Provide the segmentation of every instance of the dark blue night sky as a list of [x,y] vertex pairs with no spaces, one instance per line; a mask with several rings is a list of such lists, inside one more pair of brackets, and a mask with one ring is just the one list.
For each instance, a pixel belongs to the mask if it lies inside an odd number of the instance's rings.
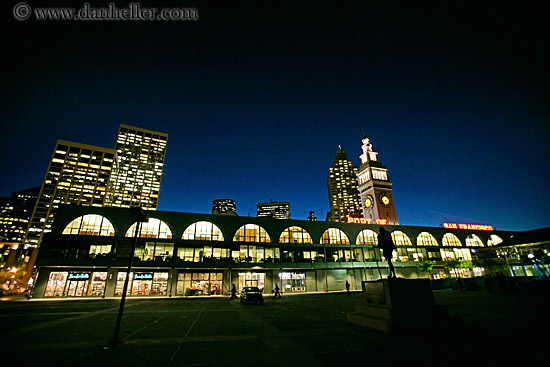
[[[400,224],[438,226],[444,222],[491,224],[498,229],[523,230],[550,226],[550,151],[548,26],[549,12],[548,2],[470,2],[453,4],[405,2],[357,4],[353,2],[319,2],[314,8],[290,2],[178,2],[141,2],[142,6],[196,7],[201,18],[194,22],[122,22],[16,21],[10,12],[15,2],[3,5],[3,70],[1,115],[2,127],[0,196],[41,184],[57,139],[113,148],[120,123],[166,132],[169,137],[159,210],[210,213],[213,199],[230,198],[237,202],[237,214],[255,216],[257,202],[290,201],[292,218],[305,219],[311,209],[321,221],[329,209],[326,176],[339,144],[355,164],[360,164],[362,127],[389,171]],[[48,1],[39,5],[81,7],[80,2]],[[92,2],[97,7],[108,2]],[[128,3],[116,2],[122,8]]]

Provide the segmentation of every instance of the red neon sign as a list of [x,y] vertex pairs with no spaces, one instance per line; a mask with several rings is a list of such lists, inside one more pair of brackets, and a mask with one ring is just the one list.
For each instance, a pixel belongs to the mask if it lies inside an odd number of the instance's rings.
[[[372,218],[361,218],[351,217],[347,217],[347,223],[366,224],[373,224],[372,222]],[[376,219],[375,224],[380,225],[387,225],[388,223],[387,219]]]
[[486,225],[468,224],[447,223],[446,223],[443,223],[444,228],[453,229],[459,229],[478,230],[493,231],[494,227],[490,225]]

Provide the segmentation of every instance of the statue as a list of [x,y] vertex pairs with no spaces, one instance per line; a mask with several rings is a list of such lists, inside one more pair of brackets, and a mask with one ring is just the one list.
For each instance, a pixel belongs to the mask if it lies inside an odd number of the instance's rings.
[[374,246],[381,249],[384,257],[388,263],[390,273],[388,278],[396,278],[395,270],[392,261],[393,251],[397,248],[394,243],[390,233],[386,231],[384,227],[380,227],[380,232],[378,238],[378,246]]

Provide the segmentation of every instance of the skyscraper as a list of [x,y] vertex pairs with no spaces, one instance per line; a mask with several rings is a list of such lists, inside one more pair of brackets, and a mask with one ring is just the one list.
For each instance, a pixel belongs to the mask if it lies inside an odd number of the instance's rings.
[[362,138],[362,147],[363,153],[360,157],[362,164],[358,173],[359,189],[361,200],[363,217],[372,219],[372,223],[376,223],[377,220],[382,220],[381,224],[399,224],[398,221],[392,193],[392,184],[389,179],[387,168],[377,158],[378,153],[372,150],[372,145],[367,137]]
[[36,204],[41,187],[36,187],[12,193],[11,198],[0,198],[0,240],[15,242],[23,242],[35,204]]
[[276,202],[272,201],[269,203],[257,203],[257,217],[267,217],[277,219],[290,219],[290,205],[288,201],[284,202]]
[[118,136],[115,148],[117,156],[109,184],[105,202],[105,206],[126,207],[138,206],[144,209],[153,210],[157,209],[168,137],[167,134],[126,125],[120,125]]
[[347,155],[345,150],[339,148],[336,153],[336,156],[332,166],[329,169],[327,181],[328,181],[328,186],[330,209],[329,216],[330,221],[341,222],[346,221],[346,217],[360,215],[361,213],[361,206],[358,189],[357,172],[357,168],[351,161],[347,159]]
[[107,187],[110,178],[116,151],[111,149],[60,140],[58,140],[55,148],[35,205],[31,217],[24,243],[33,246],[38,246],[44,233],[50,232],[59,204],[74,204],[88,206],[103,206]]

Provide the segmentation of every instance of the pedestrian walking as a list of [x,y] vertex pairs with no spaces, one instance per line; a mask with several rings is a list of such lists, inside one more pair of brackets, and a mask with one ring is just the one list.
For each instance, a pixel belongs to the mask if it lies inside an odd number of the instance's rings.
[[237,298],[236,293],[236,288],[235,284],[232,284],[231,293],[231,298],[229,299],[235,299]]
[[346,279],[346,284],[345,284],[347,292],[348,296],[349,295],[350,289],[350,284]]
[[277,297],[281,298],[280,290],[278,286],[278,284],[275,285],[274,293],[274,297],[275,297],[279,296]]

